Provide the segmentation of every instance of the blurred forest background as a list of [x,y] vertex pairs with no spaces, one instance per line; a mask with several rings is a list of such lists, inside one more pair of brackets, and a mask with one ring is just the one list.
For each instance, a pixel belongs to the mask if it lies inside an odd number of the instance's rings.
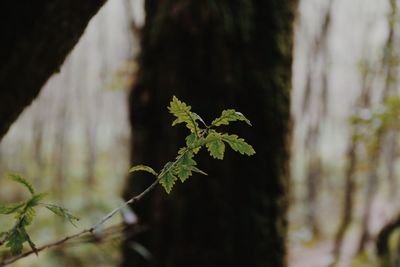
[[[68,208],[81,219],[78,225],[86,226],[95,222],[111,210],[122,203],[121,191],[129,168],[130,140],[130,133],[128,117],[128,90],[134,78],[135,64],[134,58],[138,50],[138,41],[134,34],[134,26],[141,27],[144,21],[143,1],[112,0],[108,2],[92,20],[81,39],[62,67],[59,74],[53,76],[48,82],[32,105],[24,111],[0,144],[0,173],[14,172],[22,174],[30,179],[40,191],[50,192],[50,198]],[[111,240],[103,245],[93,247],[89,245],[68,249],[68,253],[54,250],[35,263],[28,259],[20,262],[21,266],[111,266],[120,260],[119,245]],[[48,242],[77,229],[44,211],[39,214],[32,238],[40,242]],[[12,202],[19,199],[24,190],[5,179],[0,179],[0,193],[2,201]],[[0,228],[5,229],[11,222],[1,219]]]
[[[291,163],[291,187],[289,221],[289,267],[353,266],[378,266],[377,254],[391,254],[390,250],[397,251],[399,244],[382,233],[382,228],[394,233],[400,218],[399,170],[400,98],[399,94],[400,34],[400,18],[397,0],[368,1],[364,0],[300,0],[296,25],[293,73],[292,112],[294,123]],[[130,136],[128,113],[128,89],[135,83],[136,59],[139,48],[140,30],[144,22],[143,0],[110,0],[92,20],[78,44],[69,56],[58,74],[51,78],[32,105],[19,117],[0,144],[0,173],[16,172],[30,178],[38,189],[51,192],[52,200],[67,207],[82,219],[78,225],[90,225],[123,201],[120,197],[129,166]],[[121,234],[115,231],[106,240],[97,240],[96,246],[72,242],[64,247],[44,252],[38,260],[24,259],[14,266],[115,266],[121,259],[120,250]],[[32,237],[39,245],[71,232],[74,228],[42,212],[32,228]],[[19,199],[19,189],[1,176],[0,181],[1,202]],[[391,244],[387,250],[384,246],[377,250],[375,245],[380,242]],[[9,225],[9,221],[1,219],[0,229]],[[113,218],[117,223],[122,218]]]

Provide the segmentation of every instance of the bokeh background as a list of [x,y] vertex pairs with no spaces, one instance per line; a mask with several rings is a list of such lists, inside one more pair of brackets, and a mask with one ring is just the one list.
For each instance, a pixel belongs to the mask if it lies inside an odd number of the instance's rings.
[[[398,141],[399,131],[395,123],[400,105],[397,99],[400,91],[398,78],[400,58],[399,14],[396,0],[301,0],[296,25],[293,73],[293,92],[292,111],[294,122],[292,152],[291,203],[289,215],[290,228],[288,244],[290,267],[323,267],[337,261],[338,266],[377,266],[375,246],[378,233],[387,223],[396,218],[400,210],[399,193]],[[81,218],[79,227],[91,225],[122,201],[120,197],[129,166],[130,140],[127,100],[128,90],[135,81],[136,57],[139,50],[140,29],[144,22],[143,0],[109,0],[90,23],[85,33],[58,73],[51,78],[32,105],[24,111],[0,144],[0,173],[19,173],[31,180],[37,188],[49,192],[51,200],[68,208]],[[115,231],[107,239],[75,243],[40,254],[39,260],[22,259],[16,266],[116,266],[120,259],[119,246],[122,237]],[[75,231],[74,227],[42,211],[31,229],[32,237],[39,245]],[[0,180],[0,201],[8,202],[20,200],[26,193],[1,175]],[[13,220],[1,217],[0,228],[7,228]],[[118,223],[122,218],[116,217],[113,222]]]

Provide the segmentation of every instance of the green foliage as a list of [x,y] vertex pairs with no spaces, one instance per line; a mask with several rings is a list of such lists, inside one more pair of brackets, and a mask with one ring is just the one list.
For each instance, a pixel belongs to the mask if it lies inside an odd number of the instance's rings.
[[27,200],[17,203],[6,205],[0,205],[0,215],[14,215],[15,219],[15,224],[10,230],[0,233],[0,245],[5,244],[12,255],[17,255],[21,253],[23,248],[24,243],[28,243],[32,250],[36,252],[36,247],[26,230],[26,227],[32,224],[36,214],[36,208],[43,206],[54,212],[54,213],[67,219],[72,223],[75,220],[79,220],[75,216],[71,215],[66,209],[52,204],[41,203],[41,201],[48,195],[44,193],[36,194],[34,189],[30,182],[21,176],[14,174],[9,174],[8,177],[12,180],[24,186],[32,194]]
[[196,162],[193,158],[194,157],[194,153],[190,151],[187,152],[182,154],[182,156],[177,159],[178,161],[175,168],[175,172],[182,182],[186,181],[191,175],[192,177],[192,172],[196,172],[204,175],[208,175],[207,174],[196,167],[197,163]]
[[[198,168],[194,157],[198,154],[202,147],[206,147],[209,154],[213,158],[222,160],[224,157],[226,144],[235,151],[241,154],[250,156],[255,154],[255,150],[243,139],[234,134],[230,134],[218,131],[218,127],[224,125],[228,125],[232,122],[237,121],[242,121],[251,126],[250,122],[243,114],[232,109],[222,111],[221,116],[212,121],[211,125],[207,125],[200,116],[191,111],[191,107],[174,96],[168,108],[169,112],[176,117],[172,124],[173,126],[182,123],[189,129],[190,133],[185,139],[186,146],[180,148],[174,161],[167,162],[160,172],[156,172],[153,168],[143,165],[134,166],[128,171],[132,173],[140,171],[147,172],[157,177],[157,182],[161,184],[167,193],[170,193],[173,187],[178,180],[185,182],[193,173],[208,174]],[[12,228],[7,231],[0,232],[0,246],[5,244],[12,255],[17,255],[21,253],[26,242],[34,252],[38,252],[34,243],[31,239],[27,231],[27,227],[31,225],[35,218],[37,207],[43,207],[60,217],[67,220],[75,226],[75,222],[79,220],[66,209],[57,205],[42,202],[46,195],[42,193],[37,193],[31,183],[20,175],[10,174],[9,178],[23,186],[29,191],[30,195],[27,199],[21,202],[4,205],[0,205],[0,215],[14,215],[15,223]],[[102,219],[100,225],[107,220],[121,208],[114,210]],[[155,183],[142,193],[142,194],[151,189]]]
[[8,205],[0,205],[0,214],[1,214],[5,215],[14,213],[25,205],[25,203],[21,202],[23,203],[16,203]]
[[155,176],[159,175],[158,174],[155,170],[148,166],[142,165],[138,165],[136,166],[135,166],[131,168],[130,168],[129,172],[132,173],[138,171],[143,171],[148,172],[154,175]]
[[222,136],[221,134],[214,131],[211,131],[206,138],[206,146],[211,156],[214,158],[222,160],[224,158],[225,146],[225,145],[222,140]]
[[192,133],[185,138],[187,147],[181,149],[185,150],[186,148],[191,149],[194,154],[197,154],[200,150],[202,146],[203,146],[205,142],[204,138],[199,138],[196,134]]
[[8,247],[9,248],[12,255],[17,255],[21,253],[23,248],[23,243],[27,241],[28,239],[27,235],[25,231],[23,231],[23,228],[17,228],[8,235],[8,239],[6,241],[6,247]]
[[[171,126],[184,123],[191,133],[185,138],[186,146],[180,149],[174,162],[168,162],[159,173],[147,166],[141,165],[135,166],[130,169],[130,172],[139,171],[146,171],[156,176],[158,181],[163,187],[167,193],[170,193],[177,180],[184,182],[195,172],[201,174],[208,175],[197,167],[197,163],[193,157],[199,152],[202,147],[205,147],[212,158],[223,160],[225,152],[225,144],[227,144],[235,151],[241,154],[250,156],[256,154],[252,146],[245,142],[244,138],[239,138],[237,135],[224,133],[217,131],[217,126],[227,125],[235,121],[242,121],[251,126],[250,122],[243,114],[232,109],[222,111],[221,116],[212,121],[210,127],[203,121],[199,115],[191,111],[191,107],[174,96],[167,110],[176,117]],[[203,126],[200,128],[199,121]]]
[[240,138],[236,135],[233,135],[225,134],[223,135],[222,136],[222,140],[229,144],[232,149],[237,152],[238,152],[243,155],[247,155],[250,156],[255,154],[255,151],[252,146],[245,142],[246,141],[242,138]]
[[199,127],[196,121],[197,120],[201,120],[201,118],[196,114],[190,111],[191,110],[191,106],[186,105],[185,103],[180,101],[179,99],[174,96],[168,108],[171,114],[172,114],[177,118],[173,121],[172,126],[174,126],[181,123],[186,123],[186,127],[193,133],[198,134],[198,129]]
[[158,177],[160,183],[164,188],[167,193],[171,193],[169,192],[171,191],[173,186],[178,178],[173,174],[174,167],[174,163],[172,162],[167,162],[161,171]]
[[27,181],[27,180],[20,176],[15,174],[9,174],[8,177],[12,180],[16,182],[21,184],[22,185],[33,195],[35,192],[34,188],[33,187],[30,182]]
[[45,207],[52,212],[58,216],[67,220],[73,225],[76,226],[75,222],[80,220],[79,219],[79,218],[70,213],[68,210],[60,206],[52,204],[45,204]]
[[224,110],[219,118],[215,119],[212,123],[213,126],[228,125],[229,125],[230,122],[239,121],[243,121],[247,123],[247,124],[251,126],[251,124],[249,120],[241,113],[236,111],[233,109],[227,109],[229,110]]
[[178,179],[173,173],[172,171],[167,171],[165,173],[160,180],[161,185],[162,185],[167,193],[170,193],[175,183]]

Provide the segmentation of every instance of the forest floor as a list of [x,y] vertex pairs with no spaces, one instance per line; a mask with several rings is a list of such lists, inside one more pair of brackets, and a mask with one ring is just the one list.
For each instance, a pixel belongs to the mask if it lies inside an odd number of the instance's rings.
[[[359,254],[356,253],[359,245],[360,231],[360,226],[361,222],[359,214],[360,206],[356,215],[346,234],[341,250],[340,260],[335,267],[378,267],[375,249],[375,238],[382,227],[396,215],[399,209],[397,203],[389,203],[387,194],[378,194],[373,202],[371,210],[371,216],[369,224],[369,228],[373,238],[366,246],[365,253]],[[320,222],[321,226],[325,231],[320,238],[314,238],[307,227],[294,226],[292,219],[291,229],[289,236],[289,255],[288,259],[290,267],[328,267],[334,260],[333,253],[333,238],[336,227],[336,223],[332,223],[336,218],[324,217],[324,225]]]

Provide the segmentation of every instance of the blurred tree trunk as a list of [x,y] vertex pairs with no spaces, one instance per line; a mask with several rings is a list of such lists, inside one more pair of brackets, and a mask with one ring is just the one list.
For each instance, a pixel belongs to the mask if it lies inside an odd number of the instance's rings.
[[35,115],[33,119],[32,130],[32,141],[33,145],[32,150],[34,164],[35,168],[34,182],[39,188],[42,184],[42,177],[45,172],[45,168],[44,145],[44,123],[45,121],[42,110],[34,110]]
[[[342,207],[339,224],[334,239],[333,256],[334,260],[330,266],[337,266],[341,256],[341,251],[347,230],[348,230],[351,224],[355,206],[354,200],[357,189],[356,186],[356,175],[358,162],[360,161],[357,149],[360,143],[357,137],[359,133],[356,126],[352,124],[351,130],[350,141],[347,148],[346,158],[347,162],[344,180],[345,180]],[[356,112],[361,109],[368,109],[371,105],[371,89],[372,91],[371,81],[373,77],[370,72],[371,69],[367,61],[363,62],[365,70],[362,73],[362,79],[361,92],[356,101]]]
[[[379,181],[378,176],[379,161],[382,157],[383,153],[382,153],[385,143],[385,139],[394,138],[387,134],[390,133],[390,128],[386,127],[384,128],[380,127],[376,132],[374,138],[371,151],[369,151],[370,163],[370,172],[366,182],[365,201],[365,205],[362,212],[362,219],[361,234],[358,251],[360,254],[365,248],[366,244],[370,238],[370,232],[369,225],[372,214],[372,205],[377,192],[377,186]],[[398,17],[398,13],[397,2],[394,0],[389,0],[390,7],[391,11],[388,15],[387,19],[389,30],[388,36],[384,48],[385,53],[382,62],[385,78],[381,101],[383,103],[391,96],[396,96],[398,64],[394,62],[394,59],[398,58],[395,47],[396,25],[395,18]]]
[[320,131],[320,127],[318,123],[308,129],[306,140],[307,148],[309,155],[306,174],[306,188],[307,186],[306,204],[307,212],[306,223],[310,230],[314,239],[319,239],[321,232],[318,223],[319,194],[321,189],[321,185],[323,174],[323,169],[321,157],[318,147]]
[[[306,197],[305,201],[306,217],[305,219],[307,226],[310,230],[314,239],[320,238],[321,231],[318,222],[318,216],[319,198],[323,188],[323,176],[324,169],[320,151],[321,127],[328,114],[328,92],[329,66],[330,58],[328,41],[330,36],[332,20],[332,8],[335,0],[328,0],[326,4],[318,31],[310,46],[307,67],[307,71],[302,102],[302,112],[303,120],[301,123],[307,125],[307,131],[305,139],[305,147],[308,155],[305,159],[307,163],[305,178],[306,180]],[[312,104],[314,98],[318,99],[316,105]]]
[[[297,4],[297,0],[243,1],[171,1],[147,0],[146,5],[146,25],[143,30],[142,49],[137,83],[130,96],[130,108],[133,139],[132,150],[132,164],[147,164],[161,168],[164,163],[173,158],[178,148],[182,146],[183,132],[171,127],[172,116],[168,115],[166,107],[174,94],[191,104],[196,112],[209,121],[219,115],[222,109],[234,108],[244,113],[253,123],[253,128],[235,125],[233,129],[255,147],[257,154],[250,158],[228,152],[225,161],[219,162],[200,155],[199,164],[210,175],[206,177],[193,176],[187,183],[177,185],[168,197],[160,188],[134,207],[142,223],[149,226],[148,231],[139,236],[124,242],[122,266],[192,266],[247,266],[280,267],[286,265],[285,254],[287,192],[290,122],[290,96],[294,13]],[[137,174],[128,181],[124,195],[127,198],[141,191],[152,182],[145,174]],[[143,253],[143,246],[152,254]]]
[[96,13],[106,0],[83,1],[71,0],[40,0],[38,1],[1,1],[0,6],[2,13],[0,28],[3,42],[0,51],[0,98],[1,102],[0,109],[0,139],[4,136],[13,122],[23,110],[38,94],[41,88],[50,76],[59,69],[65,58],[78,41],[89,21]]

